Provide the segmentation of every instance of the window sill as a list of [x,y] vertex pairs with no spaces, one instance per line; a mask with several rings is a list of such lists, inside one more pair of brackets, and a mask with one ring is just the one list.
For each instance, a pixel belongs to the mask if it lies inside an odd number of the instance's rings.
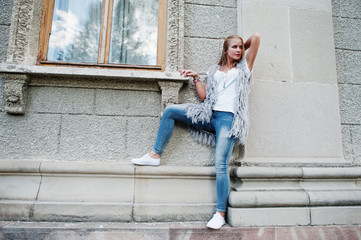
[[153,82],[158,83],[159,89],[162,95],[161,106],[162,111],[167,105],[178,103],[178,98],[179,90],[188,79],[180,76],[178,72],[167,72],[139,70],[108,69],[90,68],[63,67],[19,65],[12,64],[0,64],[0,73],[5,82],[4,95],[6,102],[5,111],[11,114],[24,114],[26,109],[26,94],[28,85],[31,79],[39,77],[54,78],[69,78],[70,82],[75,78],[80,79],[109,80],[115,80],[118,82],[140,82]]
[[107,78],[116,78],[120,80],[124,79],[129,80],[137,80],[156,81],[163,80],[168,81],[185,82],[189,80],[180,76],[178,72],[162,72],[158,71],[136,70],[112,69],[77,67],[73,67],[67,66],[68,67],[54,66],[39,66],[27,65],[5,64],[0,64],[0,73],[2,74],[6,73],[11,74],[25,74],[29,76],[39,76],[46,75],[44,76],[66,77],[81,77],[100,78],[98,77]]

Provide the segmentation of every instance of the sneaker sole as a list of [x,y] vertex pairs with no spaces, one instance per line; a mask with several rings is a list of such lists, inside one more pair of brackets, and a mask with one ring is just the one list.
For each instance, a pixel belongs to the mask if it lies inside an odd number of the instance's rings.
[[132,159],[131,161],[136,165],[143,166],[158,166],[161,164],[159,163],[141,163],[137,162]]
[[222,226],[218,228],[212,227],[207,225],[207,228],[214,229],[214,230],[218,230],[222,228],[225,224],[222,225]]

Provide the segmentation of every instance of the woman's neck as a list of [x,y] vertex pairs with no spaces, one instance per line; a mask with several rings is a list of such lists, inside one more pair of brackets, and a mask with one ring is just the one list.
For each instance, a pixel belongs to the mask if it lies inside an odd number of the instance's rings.
[[228,60],[226,64],[221,66],[221,71],[225,72],[229,72],[227,71],[231,69],[234,67],[234,64]]
[[234,67],[234,61],[232,61],[229,59],[227,59],[227,67],[230,69]]

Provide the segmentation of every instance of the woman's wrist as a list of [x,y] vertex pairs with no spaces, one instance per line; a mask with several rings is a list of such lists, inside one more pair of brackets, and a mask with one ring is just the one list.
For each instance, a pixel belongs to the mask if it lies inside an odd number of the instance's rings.
[[200,82],[200,78],[199,77],[195,77],[194,79],[193,77],[193,82],[194,84],[198,82]]
[[200,78],[198,74],[196,73],[193,77],[193,81],[194,83],[199,82],[200,82]]

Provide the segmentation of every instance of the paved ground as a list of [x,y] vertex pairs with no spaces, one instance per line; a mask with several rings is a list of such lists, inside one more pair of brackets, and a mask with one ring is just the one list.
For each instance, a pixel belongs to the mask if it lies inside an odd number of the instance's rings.
[[25,239],[30,240],[72,240],[85,239],[90,240],[97,239],[116,240],[114,239],[141,240],[165,240],[169,239],[176,240],[207,240],[222,239],[267,240],[361,240],[361,225],[343,226],[306,226],[284,227],[255,227],[233,228],[225,225],[221,230],[211,230],[206,228],[204,222],[180,223],[123,223],[101,222],[83,222],[71,223],[49,222],[0,222],[0,239],[8,240],[12,239],[17,240],[21,240]]

